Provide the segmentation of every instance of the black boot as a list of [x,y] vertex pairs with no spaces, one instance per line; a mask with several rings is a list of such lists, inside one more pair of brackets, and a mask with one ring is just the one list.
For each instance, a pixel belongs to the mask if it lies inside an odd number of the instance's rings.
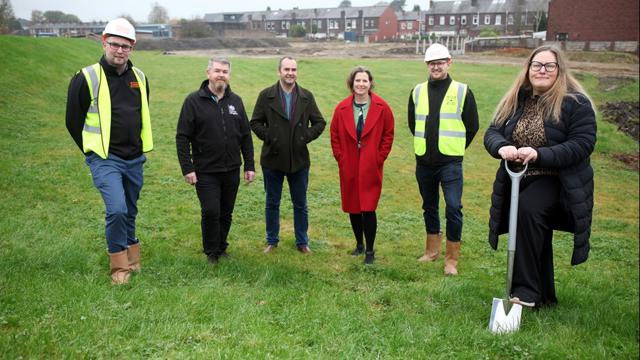
[[367,264],[373,264],[375,259],[375,252],[373,251],[366,251],[365,256],[364,263]]
[[354,250],[349,254],[353,256],[358,256],[363,254],[364,252],[364,246],[362,243],[358,243],[355,250]]

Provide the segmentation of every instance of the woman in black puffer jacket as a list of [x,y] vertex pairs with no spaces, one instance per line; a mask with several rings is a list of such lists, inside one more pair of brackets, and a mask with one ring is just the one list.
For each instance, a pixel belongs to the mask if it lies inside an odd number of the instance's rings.
[[529,164],[529,168],[520,185],[518,224],[511,301],[525,306],[536,307],[553,305],[558,302],[555,293],[552,242],[553,229],[574,233],[574,247],[571,264],[576,265],[586,261],[588,256],[593,204],[593,170],[590,164],[590,156],[596,143],[596,129],[595,110],[589,97],[577,80],[570,74],[565,56],[556,46],[542,46],[532,52],[515,82],[499,104],[492,124],[486,132],[484,140],[485,148],[494,157],[502,160],[494,183],[489,228],[489,243],[496,250],[499,235],[508,232],[508,212],[510,200],[510,179],[504,168],[504,161],[516,164]]

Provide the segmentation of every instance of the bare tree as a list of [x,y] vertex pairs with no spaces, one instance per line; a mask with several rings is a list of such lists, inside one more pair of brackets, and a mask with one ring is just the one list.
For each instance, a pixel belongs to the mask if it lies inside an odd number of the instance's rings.
[[403,9],[406,5],[406,0],[392,0],[389,5],[397,11],[402,11]]
[[12,6],[9,0],[0,0],[0,34],[8,33],[11,29],[11,25],[14,20],[14,15],[13,11]]
[[412,11],[416,12],[420,12],[421,10],[421,9],[420,5],[416,4],[415,4]]
[[31,15],[31,22],[36,23],[42,23],[44,20],[43,12],[39,10],[32,10]]
[[352,6],[352,4],[350,0],[342,0],[338,6],[338,7],[343,8],[348,8]]
[[127,20],[135,27],[137,26],[137,22],[133,19],[131,15],[124,13],[118,16]]
[[149,23],[156,24],[161,24],[166,23],[169,21],[169,17],[167,9],[159,4],[160,3],[156,2],[152,5],[152,8],[148,16],[148,19]]

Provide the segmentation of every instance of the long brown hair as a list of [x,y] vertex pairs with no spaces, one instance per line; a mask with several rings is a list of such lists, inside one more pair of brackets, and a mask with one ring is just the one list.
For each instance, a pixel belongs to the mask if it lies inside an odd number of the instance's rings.
[[558,72],[556,80],[550,89],[540,96],[539,105],[541,107],[543,118],[556,122],[560,120],[562,102],[566,96],[571,97],[575,99],[577,93],[581,94],[589,99],[592,107],[594,106],[589,96],[582,86],[571,73],[568,67],[568,62],[565,54],[557,47],[553,45],[545,45],[537,48],[530,54],[516,80],[500,101],[496,109],[494,116],[493,125],[500,126],[508,119],[516,113],[518,106],[518,94],[521,89],[528,90],[532,90],[532,86],[529,79],[529,71],[530,63],[537,54],[545,51],[549,51],[555,55],[558,66],[557,70]]

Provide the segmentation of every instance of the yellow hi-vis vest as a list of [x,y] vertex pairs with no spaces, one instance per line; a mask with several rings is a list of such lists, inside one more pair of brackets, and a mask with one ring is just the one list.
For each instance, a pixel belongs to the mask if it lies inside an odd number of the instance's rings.
[[[105,73],[99,63],[97,63],[86,67],[81,70],[87,82],[90,94],[91,102],[87,112],[83,129],[82,134],[83,151],[86,153],[92,151],[102,158],[106,160],[109,151],[111,122],[111,104],[110,93]],[[145,75],[140,69],[133,67],[134,73],[139,85],[141,100],[141,115],[142,119],[141,136],[143,152],[147,152],[153,150],[153,144]]]
[[[438,142],[439,152],[444,155],[453,156],[463,156],[465,151],[466,139],[466,129],[461,117],[462,111],[468,88],[466,84],[460,83],[452,80],[451,84],[447,90],[440,108]],[[413,98],[415,109],[414,150],[416,155],[421,156],[426,153],[426,124],[429,113],[428,81],[415,86],[413,93]]]

